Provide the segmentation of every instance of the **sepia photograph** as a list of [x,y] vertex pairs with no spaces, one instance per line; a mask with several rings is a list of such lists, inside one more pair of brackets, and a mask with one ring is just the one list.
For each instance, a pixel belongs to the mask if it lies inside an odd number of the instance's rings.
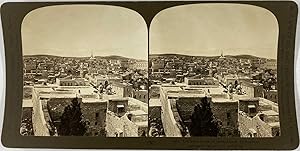
[[149,137],[199,137],[203,136],[214,137],[273,137],[280,136],[280,124],[278,104],[277,81],[277,53],[279,30],[277,19],[269,10],[257,6],[242,4],[192,4],[173,7],[161,11],[153,18],[149,31],[150,36],[149,45]]
[[2,72],[3,92],[2,118],[1,143],[4,148],[90,149],[107,149],[206,150],[292,150],[299,147],[299,135],[296,110],[298,109],[296,64],[297,60],[297,30],[298,6],[296,2],[289,1],[222,1],[120,1],[6,2],[1,5],[1,23],[3,35],[3,68]]
[[20,129],[21,135],[28,136],[89,136],[112,137],[144,137],[148,135],[148,29],[143,17],[133,10],[117,6],[103,5],[58,5],[38,8],[27,14],[23,20],[21,29],[23,56],[23,95],[22,118]]

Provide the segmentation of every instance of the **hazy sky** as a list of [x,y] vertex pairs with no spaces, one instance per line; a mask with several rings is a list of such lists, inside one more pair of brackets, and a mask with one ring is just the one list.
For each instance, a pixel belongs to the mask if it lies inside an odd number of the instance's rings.
[[249,5],[229,4],[195,4],[197,5],[180,6],[167,9],[159,13],[152,21],[150,29],[150,53],[154,54],[171,53],[175,53],[191,55],[206,56],[213,56],[220,55],[223,49],[224,55],[237,55],[242,54],[257,55],[255,56],[277,59],[277,54],[278,28],[276,17],[271,13],[263,8]]
[[23,51],[25,55],[34,54],[45,54],[65,56],[90,56],[92,51],[95,56],[118,55],[132,58],[143,59],[147,59],[148,46],[147,33],[147,27],[142,17],[137,13],[131,10],[124,8],[111,6],[71,5],[66,6],[55,6],[40,8],[29,13],[25,18],[22,25],[22,29]]

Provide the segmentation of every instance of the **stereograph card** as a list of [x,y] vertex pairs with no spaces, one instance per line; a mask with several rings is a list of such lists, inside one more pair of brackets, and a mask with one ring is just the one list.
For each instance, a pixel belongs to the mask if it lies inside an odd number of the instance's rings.
[[294,1],[164,1],[116,2],[103,1],[99,2],[6,2],[1,7],[1,14],[5,52],[6,93],[4,121],[2,133],[2,142],[5,147],[14,148],[58,148],[109,149],[296,149],[299,143],[295,106],[294,75],[295,41],[298,6]]

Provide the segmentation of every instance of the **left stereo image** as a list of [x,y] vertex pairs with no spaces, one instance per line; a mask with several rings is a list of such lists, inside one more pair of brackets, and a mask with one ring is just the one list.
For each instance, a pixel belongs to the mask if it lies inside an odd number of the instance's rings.
[[22,121],[20,121],[20,134],[26,136],[89,136],[112,137],[144,137],[148,135],[148,35],[147,26],[142,16],[132,10],[121,7],[106,5],[57,5],[38,8],[27,14],[22,23],[21,29],[23,60],[23,92]]

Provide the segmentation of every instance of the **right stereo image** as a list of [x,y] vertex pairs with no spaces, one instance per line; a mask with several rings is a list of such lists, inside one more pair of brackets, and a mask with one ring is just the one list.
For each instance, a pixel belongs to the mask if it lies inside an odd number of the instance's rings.
[[149,137],[199,137],[203,136],[220,137],[273,137],[280,136],[280,124],[278,104],[277,81],[277,53],[279,30],[277,19],[272,12],[261,7],[243,4],[191,4],[164,9],[153,18],[149,31]]

